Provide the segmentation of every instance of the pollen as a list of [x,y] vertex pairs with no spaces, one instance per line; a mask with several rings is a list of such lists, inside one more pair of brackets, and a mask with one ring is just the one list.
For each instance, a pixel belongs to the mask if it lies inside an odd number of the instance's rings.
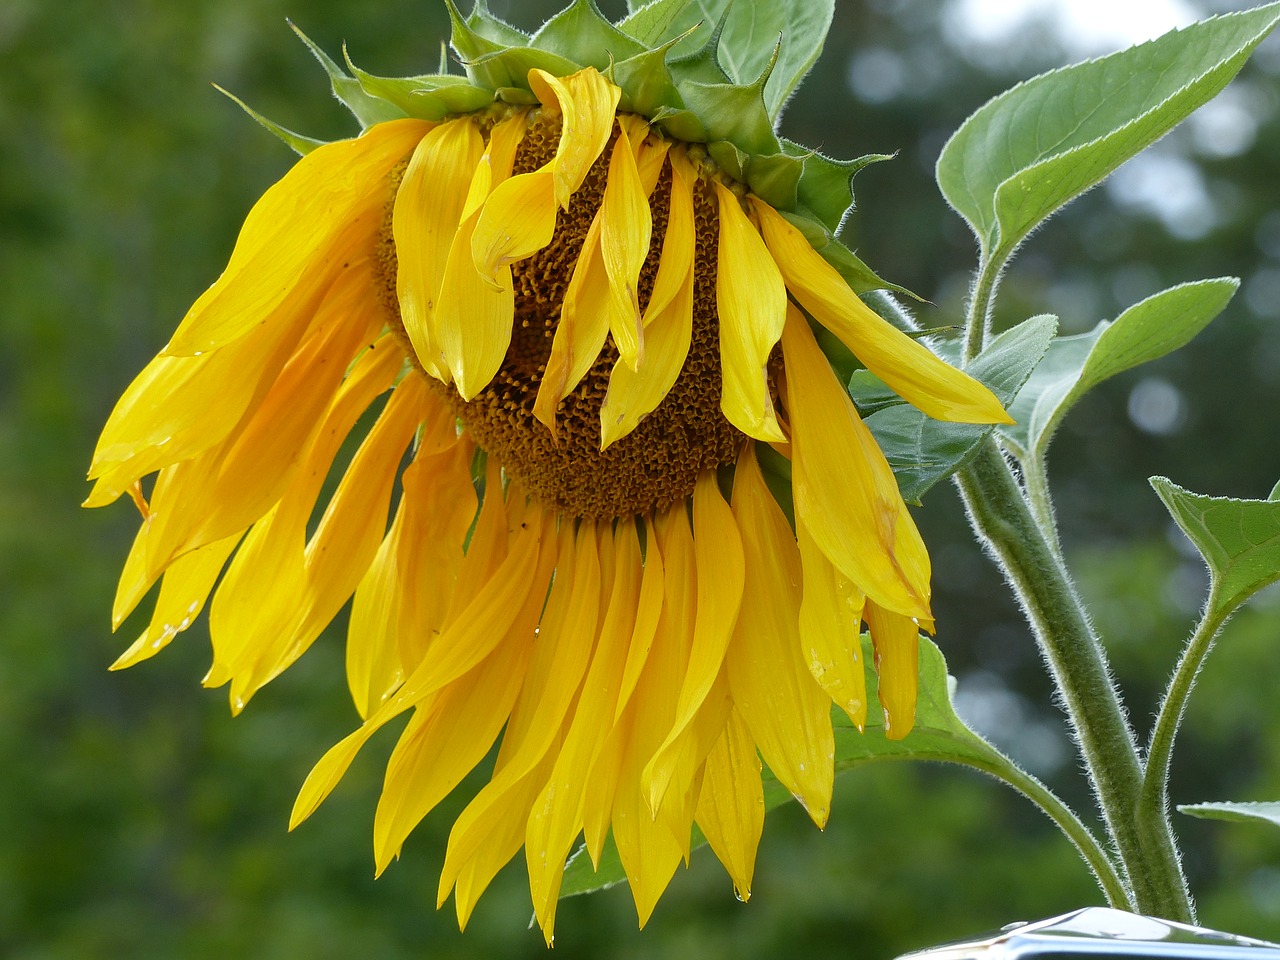
[[[555,434],[534,417],[535,400],[549,359],[565,293],[589,228],[602,202],[607,176],[609,149],[604,150],[565,210],[559,212],[552,242],[536,254],[511,266],[515,297],[512,340],[498,373],[470,402],[420,369],[431,388],[443,394],[478,445],[498,458],[509,475],[543,505],[583,519],[602,520],[651,514],[690,498],[700,473],[734,461],[747,438],[720,414],[721,376],[716,290],[718,216],[712,185],[700,177],[693,188],[696,235],[692,335],[686,363],[665,398],[633,431],[601,451],[600,412],[618,352],[610,336],[586,376],[557,408]],[[658,269],[670,200],[671,174],[665,168],[650,199],[653,227],[649,252],[636,284],[641,311],[646,307]],[[516,154],[513,174],[534,171],[554,155],[560,132],[559,117],[534,116]],[[378,260],[383,299],[402,335],[395,293],[396,257],[387,210]]]

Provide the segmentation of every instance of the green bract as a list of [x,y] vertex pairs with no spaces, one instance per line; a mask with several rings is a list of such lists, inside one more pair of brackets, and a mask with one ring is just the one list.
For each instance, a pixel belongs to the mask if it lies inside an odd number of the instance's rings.
[[[492,15],[482,0],[464,17],[453,0],[445,0],[452,24],[451,57],[443,57],[438,73],[407,77],[378,77],[360,69],[344,53],[345,69],[294,28],[326,70],[334,93],[365,128],[402,116],[437,121],[451,115],[474,113],[496,102],[518,104],[535,102],[527,78],[534,67],[560,77],[590,66],[599,70],[621,89],[620,111],[640,114],[673,139],[706,145],[707,153],[728,174],[778,210],[783,211],[858,292],[890,286],[834,238],[853,203],[850,179],[863,166],[889,157],[878,153],[840,162],[777,135],[775,128],[785,103],[818,57],[831,21],[834,0],[778,0],[767,5],[715,0],[660,0],[632,4],[631,12],[616,24],[605,19],[593,0],[577,0],[530,35]],[[301,154],[320,142],[294,133],[249,110],[251,115]],[[448,73],[451,61],[462,73]]]

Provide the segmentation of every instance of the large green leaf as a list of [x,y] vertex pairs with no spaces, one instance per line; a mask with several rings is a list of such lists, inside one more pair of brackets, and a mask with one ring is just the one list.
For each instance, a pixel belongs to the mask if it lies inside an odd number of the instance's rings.
[[1064,204],[1095,185],[1222,90],[1280,19],[1280,2],[1252,10],[1213,18],[1113,55],[1047,73],[1015,87],[984,105],[962,125],[943,149],[937,165],[937,180],[946,200],[970,223],[988,260],[1000,265],[1032,230]]
[[[894,471],[905,500],[918,503],[925,492],[960,469],[976,451],[978,445],[993,429],[991,425],[948,423],[931,418],[901,401],[873,375],[861,370],[850,379],[850,392],[861,411],[875,410],[865,419]],[[1007,407],[1044,357],[1057,327],[1057,319],[1047,314],[1031,318],[998,336],[967,368],[967,372],[988,386]]]
[[[965,725],[956,713],[952,700],[952,684],[941,652],[928,638],[920,637],[919,683],[915,726],[904,739],[892,740],[885,736],[883,719],[876,710],[869,710],[865,730],[859,733],[842,710],[833,707],[832,717],[836,738],[835,763],[838,772],[869,763],[887,760],[920,760],[950,762],[974,767],[1002,779],[1022,783],[1026,779],[1007,758]],[[624,880],[622,865],[610,839],[602,855],[599,870],[593,870],[590,860],[580,848],[567,863],[561,890],[561,897],[593,892]],[[763,772],[766,809],[773,809],[793,798],[766,768]],[[872,667],[874,655],[870,639],[864,635],[863,649],[868,697],[873,703],[876,695],[876,676]],[[706,844],[695,826],[692,848]]]
[[1208,802],[1206,803],[1178,805],[1179,812],[1202,819],[1211,819],[1232,822],[1265,822],[1280,827],[1280,802]]
[[1009,411],[1017,423],[999,428],[1010,448],[1022,459],[1042,456],[1062,418],[1084,393],[1111,377],[1142,364],[1162,357],[1186,344],[1223,310],[1240,284],[1235,278],[1220,278],[1183,284],[1154,295],[1125,310],[1113,323],[1103,322],[1088,333],[1055,339],[1043,363],[1037,368]]
[[1280,499],[1246,500],[1195,494],[1162,477],[1152,477],[1150,482],[1178,525],[1191,540],[1206,562],[1214,586],[1212,606],[1204,612],[1208,618],[1228,613],[1254,593],[1280,579]]

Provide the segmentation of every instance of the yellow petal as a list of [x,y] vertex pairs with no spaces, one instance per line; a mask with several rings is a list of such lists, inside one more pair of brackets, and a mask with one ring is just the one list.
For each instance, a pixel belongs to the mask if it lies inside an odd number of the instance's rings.
[[733,515],[741,531],[746,571],[742,607],[726,661],[733,699],[763,757],[780,782],[797,797],[819,828],[827,821],[834,775],[834,745],[829,699],[814,681],[803,659],[799,631],[801,559],[788,522],[767,487],[753,454],[746,454],[736,464],[733,494]]
[[603,151],[610,136],[621,90],[605,78],[592,66],[565,77],[557,78],[540,69],[531,69],[527,77],[531,90],[542,104],[545,113],[559,108],[562,118],[561,134],[555,157],[550,165],[554,171],[554,195],[559,208],[567,210],[573,193],[577,191],[590,168]]
[[403,680],[404,669],[399,656],[398,633],[401,597],[397,560],[405,540],[406,499],[402,498],[390,528],[355,592],[348,626],[346,652],[346,673],[349,690],[361,719],[366,719]]
[[602,450],[634,430],[641,420],[656,408],[676,381],[687,357],[692,335],[694,236],[691,172],[686,162],[672,153],[672,181],[668,219],[658,271],[643,320],[645,349],[644,359],[635,370],[620,359],[612,370],[606,396],[600,411]]
[[[397,469],[420,421],[427,386],[420,377],[410,377],[401,382],[350,463],[305,550],[301,593],[290,596],[277,594],[270,599],[271,606],[288,605],[289,613],[280,621],[266,613],[266,620],[286,623],[288,628],[275,636],[259,634],[252,668],[233,680],[232,696],[246,702],[255,691],[281,673],[307,650],[354,592],[376,554],[386,532],[388,508]],[[269,577],[269,568],[259,570],[259,576]]]
[[175,636],[189,627],[201,611],[213,586],[227,559],[241,538],[238,534],[190,553],[179,559],[165,574],[152,618],[146,631],[110,666],[112,670],[124,669],[153,656],[170,643]]
[[793,308],[789,312],[783,340],[791,431],[793,489],[797,522],[804,524],[821,550],[844,576],[883,606],[909,616],[929,618],[929,560],[924,544],[903,502],[894,477],[879,448],[831,370],[803,316]]
[[613,577],[607,608],[598,643],[564,741],[556,757],[550,777],[536,799],[529,815],[525,844],[530,887],[537,917],[547,937],[553,937],[555,912],[566,858],[583,822],[583,798],[590,771],[610,730],[624,665],[633,632],[642,579],[642,561],[634,523],[620,522],[617,529]]
[[322,145],[304,157],[253,206],[245,221],[226,269],[216,283],[195,302],[165,350],[169,355],[194,355],[216,349],[265,323],[277,308],[293,305],[309,314],[308,303],[322,292],[348,253],[345,240],[355,219],[373,215],[375,229],[390,190],[388,175],[434,125],[422,121],[407,119],[376,124],[359,138]]
[[441,690],[483,661],[516,623],[529,596],[536,595],[539,609],[545,596],[546,582],[535,583],[547,519],[530,514],[527,528],[522,529],[504,563],[452,626],[447,628],[434,645],[440,655],[428,658],[408,677],[399,689],[362,725],[328,751],[309,774],[300,791],[291,816],[290,829],[306,819],[333,789],[365,742],[387,722]]
[[[673,726],[645,770],[642,778],[651,808],[656,812],[662,806],[664,796],[681,762],[689,763],[691,754],[684,753],[691,743],[693,721],[711,691],[720,673],[743,599],[743,544],[732,512],[720,494],[714,470],[699,477],[694,494],[694,543],[697,568],[697,610],[689,659],[682,682]],[[719,734],[719,730],[704,747],[709,750]],[[695,766],[706,756],[695,757]]]
[[838,337],[865,365],[899,395],[930,416],[943,420],[971,423],[1013,423],[995,396],[983,385],[942,360],[920,342],[912,338],[868,308],[837,272],[784,217],[763,201],[752,196],[751,203],[759,219],[766,242],[793,296],[816,319]]
[[697,822],[708,842],[732,878],[737,896],[744,901],[750,898],[756,853],[763,828],[765,810],[760,760],[748,729],[738,710],[732,710],[722,735],[708,755],[696,816]]
[[886,738],[895,740],[905,738],[914,725],[917,695],[919,647],[919,626],[909,618],[881,608],[869,600],[866,609],[866,619],[874,645],[878,678],[879,697],[884,713]]
[[440,357],[451,373],[459,394],[468,402],[489,384],[504,360],[511,338],[515,301],[510,266],[498,265],[490,280],[478,272],[471,256],[471,244],[478,216],[474,215],[459,227],[448,257],[448,263],[433,324],[433,338],[439,346]]
[[648,199],[625,126],[619,123],[619,133],[612,150],[600,212],[601,225],[600,250],[610,287],[610,329],[622,361],[635,371],[644,354],[643,331],[638,295],[638,278],[648,254],[652,231],[652,219]]
[[510,177],[517,149],[527,130],[527,110],[521,110],[496,124],[490,132],[490,138],[472,180],[460,219],[465,221],[478,211],[495,187]]
[[[665,604],[665,564],[651,523],[648,528],[643,574],[634,627],[620,684],[618,699],[614,715],[615,722],[620,718],[623,709],[633,693],[653,642]],[[682,586],[688,582],[681,580]]]
[[532,172],[512,176],[493,189],[479,215],[471,241],[473,263],[480,275],[498,284],[499,269],[528,258],[539,252],[551,242],[556,227],[555,181],[550,168],[544,167]]
[[555,414],[559,404],[577,385],[594,364],[604,344],[609,329],[610,307],[610,287],[600,247],[602,217],[598,214],[589,228],[562,301],[561,316],[553,339],[552,348],[535,401],[534,416],[556,435]]
[[[151,527],[147,548],[148,568],[156,571],[187,550],[244,529],[261,511],[266,495],[259,487],[244,507],[221,497],[238,489],[237,480],[252,471],[252,450],[237,440],[226,448],[224,462],[222,449],[213,449],[203,456],[160,472],[151,501]],[[300,510],[310,511],[341,444],[359,418],[382,392],[390,387],[403,362],[403,349],[391,334],[386,334],[360,355],[336,396],[314,397],[317,407],[324,409],[321,399],[329,405],[301,449],[297,468],[289,468],[289,483]],[[270,424],[256,415],[251,425],[255,435],[268,430]],[[276,412],[275,399],[258,412],[266,416]],[[298,425],[290,413],[281,425],[287,431]],[[307,412],[316,409],[296,395],[293,399]],[[326,376],[317,373],[316,379],[322,383]],[[276,493],[273,481],[267,494]],[[286,395],[278,398],[281,403],[290,398]],[[263,463],[269,469],[270,455]],[[274,441],[265,449],[274,450]]]
[[778,269],[758,233],[744,213],[735,194],[713,179],[718,200],[719,220],[716,291],[719,322],[723,382],[721,408],[727,420],[750,437],[773,442],[785,441],[775,417],[766,370],[769,356],[780,337],[786,316],[786,292]]
[[483,151],[483,141],[475,123],[465,117],[436,127],[421,140],[405,172],[396,195],[392,224],[397,260],[397,293],[403,326],[423,367],[436,378],[448,381],[448,370],[440,361],[440,344],[435,340],[432,319],[438,304],[450,254],[472,179]]
[[502,644],[480,665],[444,689],[417,711],[401,736],[389,760],[373,826],[376,868],[380,874],[398,854],[409,833],[487,754],[505,722],[519,690],[532,648],[537,611],[526,631],[510,631]]
[[424,456],[420,446],[418,458],[402,475],[403,501],[407,503],[406,529],[410,533],[403,539],[396,563],[400,595],[398,637],[399,660],[408,672],[420,665],[433,638],[442,632],[464,560],[463,543],[476,517],[477,503],[470,468],[475,446],[464,436],[448,448],[435,456]]
[[864,598],[856,586],[835,568],[818,547],[805,524],[797,521],[796,532],[802,562],[803,588],[799,619],[800,634],[804,655],[814,678],[859,730],[864,729],[867,707],[860,627]]

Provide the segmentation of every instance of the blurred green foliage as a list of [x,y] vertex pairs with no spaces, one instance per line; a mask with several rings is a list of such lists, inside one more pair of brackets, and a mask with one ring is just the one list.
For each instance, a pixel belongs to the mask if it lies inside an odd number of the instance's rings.
[[[224,263],[244,212],[293,156],[208,86],[215,81],[290,128],[331,139],[354,131],[307,53],[284,28],[288,15],[331,52],[345,39],[360,65],[386,75],[434,68],[446,21],[435,0],[385,0],[375,8],[329,1],[233,0],[186,6],[151,0],[2,0],[0,17],[0,955],[18,960],[87,958],[542,956],[519,862],[501,876],[462,936],[449,908],[434,910],[436,877],[457,797],[433,815],[382,879],[372,880],[371,821],[389,737],[379,738],[323,810],[293,836],[284,831],[293,795],[313,761],[356,722],[341,676],[341,630],[336,630],[232,722],[222,692],[199,689],[209,654],[199,626],[158,659],[119,675],[105,669],[141,625],[109,635],[110,596],[136,520],[129,507],[83,513],[83,470],[110,405]],[[1226,273],[1244,277],[1244,294],[1187,350],[1106,384],[1066,421],[1052,456],[1065,540],[1142,730],[1203,596],[1204,574],[1144,481],[1157,472],[1203,493],[1264,497],[1280,474],[1274,415],[1280,404],[1280,56],[1271,42],[1232,89],[1254,130],[1246,149],[1225,150],[1193,125],[1158,146],[1197,175],[1216,219],[1202,229],[1167,223],[1105,187],[1078,201],[1030,243],[1006,281],[1004,326],[1047,310],[1078,332],[1166,285]],[[769,817],[751,905],[736,903],[729,880],[706,854],[680,873],[645,932],[639,932],[625,887],[564,903],[559,923],[558,956],[880,956],[1100,901],[1081,862],[1032,807],[999,786],[958,770],[889,765],[842,778],[824,836],[793,807]],[[920,317],[931,326],[957,322],[973,257],[972,241],[931,184],[931,165],[946,135],[989,95],[1066,57],[1049,34],[1024,33],[1015,49],[963,47],[943,20],[949,5],[913,0],[841,2],[824,58],[785,116],[784,133],[838,155],[901,150],[899,160],[863,172],[847,241],[883,275],[930,298]],[[1084,810],[1090,809],[1031,640],[998,580],[967,536],[954,494],[940,486],[920,514],[934,553],[940,642],[980,727]],[[1196,691],[1173,770],[1174,801],[1280,798],[1280,714],[1271,703],[1271,668],[1280,634],[1280,606],[1274,588],[1236,617]],[[1180,821],[1205,922],[1280,940],[1280,840],[1259,827]],[[494,11],[531,27],[548,4],[490,2]],[[1175,416],[1157,422],[1142,414],[1142,389],[1173,399]]]

